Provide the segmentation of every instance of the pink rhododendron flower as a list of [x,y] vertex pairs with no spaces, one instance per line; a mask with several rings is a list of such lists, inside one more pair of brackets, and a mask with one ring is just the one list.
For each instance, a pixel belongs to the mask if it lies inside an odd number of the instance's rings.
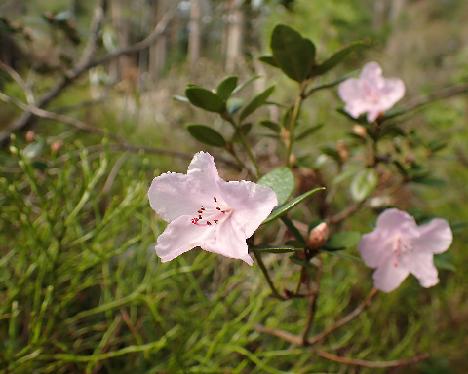
[[438,273],[433,262],[433,255],[446,251],[452,241],[452,233],[447,220],[437,218],[425,224],[418,226],[409,214],[396,208],[387,209],[379,215],[375,229],[371,233],[364,235],[359,245],[359,250],[364,261],[369,267],[377,269],[373,272],[374,287],[385,292],[390,292],[399,286],[407,277],[410,273],[414,275],[423,287],[431,287],[438,283]]
[[169,172],[154,178],[148,192],[148,197],[152,208],[165,220],[170,223],[166,229],[158,238],[155,249],[162,262],[166,262],[197,246],[209,251],[233,258],[240,259],[252,266],[253,261],[249,254],[246,239],[252,236],[254,232],[271,211],[278,204],[276,195],[270,188],[247,181],[234,181],[226,182],[219,177],[215,165],[214,159],[209,153],[199,152],[193,157],[186,174]]
[[394,78],[385,79],[382,75],[382,70],[376,62],[369,62],[364,67],[358,79],[354,78],[347,79],[339,85],[338,90],[339,96],[345,103],[345,111],[354,118],[358,118],[362,113],[367,113],[367,118],[369,122],[373,122],[381,114],[390,108],[405,95],[405,86],[402,80]]

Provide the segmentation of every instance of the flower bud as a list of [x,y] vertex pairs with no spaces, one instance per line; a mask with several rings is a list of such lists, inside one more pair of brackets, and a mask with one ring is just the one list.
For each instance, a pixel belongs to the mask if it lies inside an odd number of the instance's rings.
[[308,237],[307,244],[310,248],[315,249],[317,249],[321,247],[328,241],[330,233],[329,227],[327,223],[326,222],[322,222],[311,230]]
[[352,129],[352,132],[357,135],[363,138],[365,138],[367,136],[367,132],[366,128],[360,125],[354,125]]
[[61,148],[63,144],[62,141],[58,140],[59,141],[54,141],[51,145],[51,150],[53,153],[57,153]]
[[36,136],[35,132],[30,130],[25,133],[25,140],[29,143],[33,142],[35,140]]

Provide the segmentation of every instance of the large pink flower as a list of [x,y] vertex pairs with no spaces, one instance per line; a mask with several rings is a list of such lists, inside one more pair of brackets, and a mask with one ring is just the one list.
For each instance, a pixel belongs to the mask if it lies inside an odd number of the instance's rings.
[[387,209],[379,215],[375,229],[371,233],[364,235],[359,245],[359,250],[364,261],[369,267],[376,269],[373,275],[374,287],[388,293],[397,288],[407,277],[410,273],[414,275],[423,287],[431,287],[438,283],[438,273],[433,262],[433,255],[446,251],[452,241],[452,233],[448,223],[445,219],[436,218],[425,224],[418,226],[409,214],[396,208]]
[[354,118],[358,118],[362,114],[367,113],[367,118],[369,122],[373,122],[378,116],[390,108],[405,95],[405,86],[402,80],[394,78],[385,79],[382,75],[382,70],[376,62],[369,62],[364,67],[358,79],[354,78],[347,79],[339,85],[338,90],[339,96],[345,103],[345,111]]
[[252,266],[253,260],[249,254],[246,239],[252,236],[254,232],[271,211],[278,204],[276,194],[268,187],[259,185],[249,181],[234,181],[226,182],[219,177],[215,165],[214,159],[210,154],[203,152],[195,154],[189,166],[187,174],[169,172],[154,178],[148,192],[148,197],[152,208],[165,220],[170,223],[166,229],[158,238],[155,249],[162,262],[166,262],[197,246],[209,251],[233,258],[240,259]]

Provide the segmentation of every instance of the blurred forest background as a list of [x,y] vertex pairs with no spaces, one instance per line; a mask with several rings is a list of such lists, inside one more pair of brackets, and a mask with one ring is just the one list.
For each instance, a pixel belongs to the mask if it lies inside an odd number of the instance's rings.
[[[369,311],[330,339],[327,346],[335,352],[367,359],[392,359],[429,351],[431,359],[393,372],[444,373],[465,373],[468,366],[468,276],[466,272],[468,232],[468,147],[466,84],[468,80],[468,2],[463,0],[107,0],[0,0],[0,259],[0,369],[7,373],[222,372],[294,373],[367,371],[330,362],[253,329],[259,323],[296,331],[308,305],[302,300],[291,300],[284,304],[272,299],[258,269],[194,250],[169,264],[160,264],[151,245],[164,227],[149,208],[145,195],[152,177],[168,170],[184,170],[193,153],[201,149],[183,127],[189,122],[212,123],[214,118],[176,99],[190,82],[213,88],[226,75],[239,75],[241,82],[259,76],[244,92],[246,97],[276,83],[275,102],[294,97],[293,84],[257,58],[268,52],[271,29],[278,23],[289,24],[314,41],[322,58],[357,40],[372,41],[372,47],[348,59],[328,79],[337,78],[362,67],[365,62],[375,60],[383,66],[385,76],[404,79],[408,91],[402,102],[413,106],[435,94],[440,99],[420,108],[406,123],[426,142],[432,141],[438,156],[430,161],[431,177],[400,190],[395,205],[419,207],[413,211],[448,218],[456,239],[447,255],[439,256],[440,284],[432,289],[422,289],[413,278],[396,291],[379,297]],[[341,257],[329,255],[317,319],[317,330],[361,300],[371,287],[371,272],[358,260],[356,248]],[[303,168],[315,169],[323,147],[339,147],[350,125],[335,112],[341,104],[332,90],[316,96],[303,107],[303,121],[313,125],[324,123],[325,127],[300,145],[298,153],[304,157]],[[296,269],[273,254],[265,260],[274,268],[278,282],[287,282]],[[372,213],[367,209],[345,224],[366,233],[373,225]],[[276,163],[270,144],[266,141],[257,143],[255,150],[267,166]],[[228,179],[242,178],[227,168],[220,173]],[[273,105],[264,113],[274,119],[278,116]],[[446,94],[453,87],[464,87],[457,95]]]

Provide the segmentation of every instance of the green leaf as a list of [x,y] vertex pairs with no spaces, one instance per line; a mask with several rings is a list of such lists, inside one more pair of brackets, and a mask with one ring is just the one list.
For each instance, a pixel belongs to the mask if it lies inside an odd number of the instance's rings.
[[45,143],[44,139],[40,139],[37,141],[29,144],[22,150],[22,154],[25,158],[29,159],[33,159],[38,157],[43,153],[44,149]]
[[341,158],[339,154],[336,150],[336,149],[330,146],[325,146],[320,149],[322,153],[326,155],[332,159],[337,163],[340,164],[341,162]]
[[269,129],[270,130],[274,131],[274,132],[278,133],[282,130],[281,129],[280,125],[274,122],[267,120],[265,120],[260,122],[260,125]]
[[446,181],[440,178],[434,177],[432,177],[428,175],[425,175],[421,176],[416,176],[412,178],[411,177],[411,182],[421,184],[432,187],[443,187],[447,185]]
[[344,59],[350,54],[355,51],[362,49],[369,46],[367,43],[361,42],[356,42],[342,49],[334,54],[322,63],[317,66],[313,68],[312,73],[313,76],[321,75],[329,71]]
[[260,61],[269,65],[277,68],[279,67],[274,57],[272,56],[266,56],[268,55],[259,57],[259,59]]
[[223,137],[220,133],[213,129],[204,125],[196,124],[187,125],[187,129],[192,136],[196,139],[202,143],[213,146],[218,147],[225,147],[226,143]]
[[342,108],[339,108],[335,111],[345,117],[349,120],[351,121],[365,126],[366,125],[368,124],[365,114],[357,118],[355,118],[351,116]]
[[274,60],[285,74],[292,79],[298,82],[301,82],[307,79],[315,62],[315,46],[311,41],[302,37],[297,31],[286,25],[277,25],[272,32],[271,41],[270,45],[273,53]]
[[301,248],[288,245],[276,245],[261,244],[251,247],[249,247],[249,251],[252,251],[266,253],[286,253],[300,251],[304,250]]
[[354,200],[358,201],[362,201],[368,197],[373,192],[377,185],[378,179],[377,174],[375,170],[370,168],[366,168],[358,172],[352,180],[350,188],[351,194]]
[[225,104],[222,98],[216,94],[210,91],[200,87],[190,86],[192,87],[187,88],[185,92],[187,98],[193,105],[203,109],[207,111],[218,113],[224,112],[225,108]]
[[258,180],[258,183],[270,187],[276,193],[279,205],[285,203],[292,193],[294,189],[294,176],[290,168],[277,168],[272,170]]
[[265,103],[270,95],[271,95],[275,88],[276,87],[272,86],[267,89],[261,93],[255,96],[251,101],[242,111],[240,115],[240,121],[242,121],[251,114],[257,109]]
[[235,89],[237,85],[238,79],[236,76],[231,76],[226,78],[221,82],[220,83],[216,89],[216,94],[224,100],[228,99]]
[[232,93],[232,94],[236,94],[238,93],[247,87],[260,77],[259,75],[256,75],[250,78],[246,81],[237,86]]
[[447,270],[453,272],[457,271],[456,270],[452,260],[452,256],[450,252],[446,252],[439,255],[434,256],[434,262],[437,268],[440,269]]
[[269,223],[278,218],[279,218],[285,214],[290,210],[308,198],[312,196],[316,193],[325,189],[324,187],[320,187],[311,190],[301,195],[286,203],[275,208],[272,212],[262,223],[263,224]]
[[359,232],[349,231],[343,231],[337,233],[332,236],[324,246],[323,249],[329,251],[333,251],[340,250],[356,246],[359,242],[361,238],[361,234]]
[[319,130],[323,127],[324,127],[324,124],[319,124],[317,125],[312,127],[304,130],[298,134],[296,135],[295,140],[298,141],[305,139],[305,138]]

